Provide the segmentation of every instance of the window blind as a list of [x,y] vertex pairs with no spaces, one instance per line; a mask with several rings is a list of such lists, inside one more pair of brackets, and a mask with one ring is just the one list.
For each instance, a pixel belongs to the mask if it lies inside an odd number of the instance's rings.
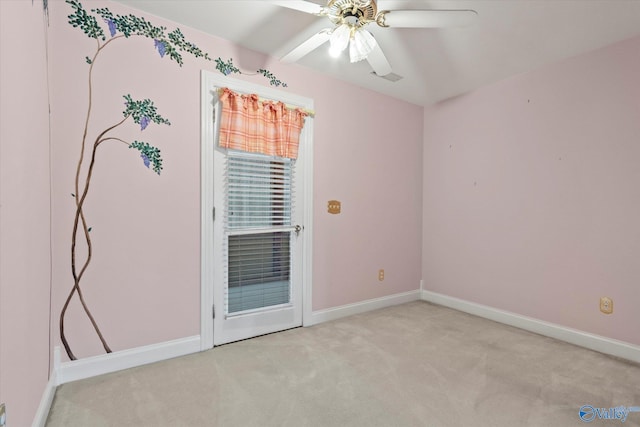
[[247,154],[236,152],[229,152],[226,165],[227,193],[227,203],[226,210],[228,229],[240,229],[285,226],[291,226],[292,194],[292,161],[289,159]]
[[226,204],[225,208],[226,298],[226,313],[230,315],[290,303],[291,251],[290,244],[292,227],[293,191],[293,162],[289,159],[271,157],[241,152],[228,151],[225,169]]

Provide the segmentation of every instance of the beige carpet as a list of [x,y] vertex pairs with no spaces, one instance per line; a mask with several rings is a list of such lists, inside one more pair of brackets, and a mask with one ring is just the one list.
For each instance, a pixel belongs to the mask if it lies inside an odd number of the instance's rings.
[[580,406],[589,405],[600,408],[640,406],[640,365],[618,359],[425,302],[414,302],[305,328],[300,328],[223,346],[201,353],[64,385],[58,388],[47,425],[51,427],[94,426],[494,426],[640,426],[640,413],[630,413],[626,421],[597,419],[586,425],[578,415]]

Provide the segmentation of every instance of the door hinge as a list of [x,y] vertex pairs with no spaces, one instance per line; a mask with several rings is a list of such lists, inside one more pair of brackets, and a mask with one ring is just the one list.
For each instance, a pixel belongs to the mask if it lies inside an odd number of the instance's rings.
[[212,318],[215,319],[215,304],[213,304],[212,307]]
[[215,207],[213,207],[212,210],[212,218],[214,222],[215,220]]

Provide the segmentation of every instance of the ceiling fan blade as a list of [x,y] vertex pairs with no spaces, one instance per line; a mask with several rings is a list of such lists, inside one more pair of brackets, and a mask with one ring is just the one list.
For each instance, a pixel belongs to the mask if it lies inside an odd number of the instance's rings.
[[309,1],[299,0],[268,0],[269,3],[283,7],[284,7],[315,15],[321,14],[323,7],[315,3]]
[[382,51],[379,45],[377,43],[373,49],[366,58],[368,62],[378,76],[384,76],[392,72],[391,66],[388,61],[386,57]]
[[323,29],[299,45],[291,51],[281,58],[281,61],[287,63],[292,63],[297,61],[301,58],[320,46],[329,40],[330,36],[330,29]]
[[390,11],[385,11],[382,26],[386,26],[398,28],[430,28],[457,27],[469,25],[478,15],[476,11],[472,10],[392,10]]

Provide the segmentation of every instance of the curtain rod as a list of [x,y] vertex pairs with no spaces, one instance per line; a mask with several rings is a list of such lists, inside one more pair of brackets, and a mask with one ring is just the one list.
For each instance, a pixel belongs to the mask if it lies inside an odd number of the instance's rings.
[[[315,117],[315,111],[313,110],[306,109],[300,106],[292,104],[284,103],[286,108],[291,109],[299,109],[306,113],[309,116],[313,118]],[[265,98],[258,95],[258,101],[282,102],[282,101]],[[220,96],[226,87],[218,87],[217,90],[218,96]],[[250,93],[242,92],[229,89],[230,91],[247,95],[251,95]]]

